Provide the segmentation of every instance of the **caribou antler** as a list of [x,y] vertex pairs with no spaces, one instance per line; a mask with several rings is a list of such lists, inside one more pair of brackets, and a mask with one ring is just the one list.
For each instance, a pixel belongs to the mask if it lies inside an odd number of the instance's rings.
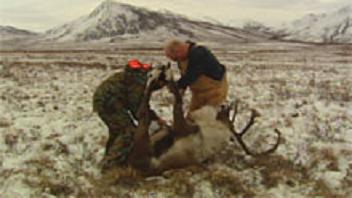
[[[255,119],[260,116],[259,115],[259,114],[256,110],[252,109],[251,112],[250,118],[249,120],[243,129],[239,131],[236,130],[235,125],[235,121],[238,111],[238,101],[236,101],[227,106],[222,106],[221,110],[218,114],[217,119],[220,120],[228,126],[231,131],[234,135],[234,136],[241,146],[245,152],[247,154],[253,156],[266,155],[274,152],[278,147],[280,143],[281,138],[281,134],[279,130],[277,129],[274,130],[278,137],[277,141],[273,147],[264,152],[260,153],[256,153],[251,151],[246,144],[243,139],[243,137],[248,131],[255,123]],[[233,109],[233,114],[231,117],[230,114]]]

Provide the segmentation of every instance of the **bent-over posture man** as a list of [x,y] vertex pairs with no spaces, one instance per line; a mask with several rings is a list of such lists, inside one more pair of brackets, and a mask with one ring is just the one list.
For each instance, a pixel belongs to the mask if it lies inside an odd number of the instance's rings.
[[165,47],[165,53],[167,57],[174,61],[176,61],[181,72],[181,78],[177,81],[178,86],[182,93],[189,86],[192,94],[191,103],[189,113],[199,109],[204,106],[208,105],[213,106],[219,106],[226,100],[228,92],[228,85],[225,66],[220,63],[210,50],[203,46],[198,45],[192,42],[184,42],[177,40],[171,40]]

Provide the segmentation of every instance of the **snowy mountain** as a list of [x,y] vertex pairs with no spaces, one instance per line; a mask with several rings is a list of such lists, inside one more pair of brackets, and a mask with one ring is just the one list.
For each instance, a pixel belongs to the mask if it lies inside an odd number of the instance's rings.
[[4,40],[18,38],[22,37],[35,36],[38,34],[27,30],[17,28],[10,26],[0,26],[0,40]]
[[264,35],[266,35],[266,37],[273,39],[281,39],[287,35],[287,34],[285,31],[276,29],[276,28],[268,26],[260,22],[251,20],[252,21],[247,21],[247,22],[243,24],[242,29],[251,32],[255,32],[260,33]]
[[168,12],[156,12],[126,4],[118,3],[111,0],[106,0],[95,9],[88,15],[71,22],[47,31],[45,36],[45,40],[50,41],[89,41],[106,39],[112,42],[121,39],[141,38],[148,40],[156,40],[158,41],[175,36],[179,37],[195,39],[204,39],[217,41],[220,39],[241,42],[266,40],[261,36],[255,35],[239,29],[206,22],[202,22],[188,19],[185,17]]
[[283,27],[283,30],[289,35],[284,38],[286,39],[295,40],[299,40],[311,42],[336,43],[352,43],[352,5],[346,6],[338,10],[331,13],[315,14],[311,14],[307,15],[302,18],[292,22],[292,23]]

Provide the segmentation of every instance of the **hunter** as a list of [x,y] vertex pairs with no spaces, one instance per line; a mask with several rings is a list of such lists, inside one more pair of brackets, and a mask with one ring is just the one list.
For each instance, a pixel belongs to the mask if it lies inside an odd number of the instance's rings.
[[[123,71],[117,72],[106,79],[97,88],[93,97],[93,109],[107,126],[109,131],[109,137],[106,146],[105,155],[103,161],[103,170],[113,167],[128,166],[128,158],[133,146],[135,130],[138,124],[138,109],[142,100],[148,76],[147,74],[151,69],[150,65],[141,63],[137,60],[131,60]],[[165,122],[162,120],[151,109],[151,118],[159,123],[161,126]],[[159,89],[164,86],[162,81],[160,81],[160,85],[157,85],[156,89]]]
[[181,77],[177,83],[179,89],[182,95],[188,86],[191,90],[192,96],[189,113],[199,109],[206,105],[215,106],[219,106],[226,100],[228,92],[228,85],[225,66],[221,64],[211,51],[205,47],[189,41],[185,42],[177,40],[171,40],[165,45],[164,52],[168,58],[178,63],[178,67],[181,73]]

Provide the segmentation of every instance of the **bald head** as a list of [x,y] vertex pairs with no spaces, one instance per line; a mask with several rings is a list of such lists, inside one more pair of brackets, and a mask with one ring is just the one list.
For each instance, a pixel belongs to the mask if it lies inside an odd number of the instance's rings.
[[186,59],[188,55],[189,43],[184,42],[176,39],[174,39],[167,42],[164,48],[165,55],[169,58],[174,61],[181,61]]

